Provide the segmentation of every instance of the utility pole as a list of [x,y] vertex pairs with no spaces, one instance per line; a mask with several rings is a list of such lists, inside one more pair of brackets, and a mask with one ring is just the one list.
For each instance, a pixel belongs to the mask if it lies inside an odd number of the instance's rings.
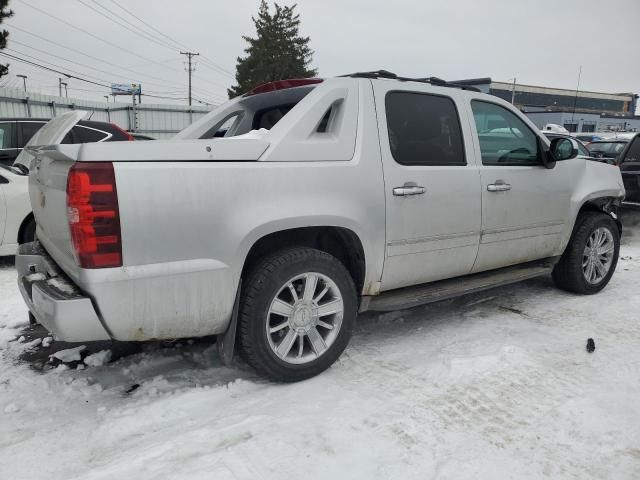
[[63,78],[59,77],[59,97],[62,97],[62,79]]
[[15,75],[19,78],[22,78],[23,80],[23,84],[25,93],[27,92],[26,81],[27,77],[28,79],[27,75],[17,74],[19,75]]
[[180,54],[187,56],[188,60],[188,103],[190,107],[192,104],[192,72],[196,69],[192,65],[192,57],[200,55],[199,53],[189,52],[182,52],[181,50]]
[[109,103],[109,95],[104,95],[105,100],[106,98],[106,103]]
[[65,91],[65,98],[68,98],[68,91],[67,86],[68,88],[68,83],[66,82],[62,82],[63,87],[64,85]]
[[515,103],[515,99],[516,83],[516,79],[515,77],[513,78],[512,91],[511,102],[513,106]]

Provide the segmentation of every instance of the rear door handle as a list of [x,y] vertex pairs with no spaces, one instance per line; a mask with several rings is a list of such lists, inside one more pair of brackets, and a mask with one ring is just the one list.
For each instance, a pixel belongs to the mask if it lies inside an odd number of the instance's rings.
[[401,187],[397,187],[393,188],[393,196],[408,196],[424,194],[425,192],[425,187],[419,186],[413,182],[407,182]]
[[496,181],[495,183],[487,185],[487,190],[490,192],[495,192],[508,191],[512,189],[511,185],[506,183],[503,181]]

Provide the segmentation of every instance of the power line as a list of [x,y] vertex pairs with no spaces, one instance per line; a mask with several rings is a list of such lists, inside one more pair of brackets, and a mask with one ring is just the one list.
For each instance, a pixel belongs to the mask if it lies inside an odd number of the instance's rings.
[[[111,0],[116,6],[133,17],[146,26],[170,41],[179,46],[179,48],[189,51],[191,49],[181,42],[178,41],[169,36],[165,33],[154,27],[127,9],[115,0]],[[219,65],[211,59],[203,54],[202,57],[204,63],[219,73],[223,73],[231,78],[234,78],[233,74]],[[96,0],[92,0],[96,3]]]
[[45,66],[17,56],[9,54],[3,51],[0,51],[0,55],[2,55],[22,62],[28,64],[50,71],[66,76],[67,78],[71,78],[85,82],[105,87],[110,88],[110,85],[108,85],[96,82],[70,74],[66,72]]
[[[96,9],[95,7],[81,0],[77,0],[79,3],[112,22],[120,26],[130,32],[145,39],[163,47],[175,51],[175,48],[165,43],[162,43],[153,37],[139,30],[135,30],[129,26],[127,24],[135,26],[125,19],[123,19],[126,24]],[[119,18],[123,18],[108,9],[102,5],[94,1],[97,6],[105,10],[112,15]]]
[[179,50],[181,48],[188,50],[190,49],[187,46],[177,41],[169,36],[165,33],[157,29],[127,9],[115,0],[111,0],[112,3],[125,12],[152,30],[156,32],[178,46]]
[[112,47],[125,52],[131,55],[135,56],[144,60],[150,60],[149,58],[136,53],[129,49],[120,46],[116,44],[106,40],[71,23],[56,16],[46,11],[32,5],[24,0],[19,0],[24,4],[29,7],[39,12],[64,24],[70,27],[104,43]]
[[[97,83],[100,82],[108,82],[107,80],[80,72],[68,69],[59,65],[57,65],[47,60],[44,60],[39,58],[11,48],[6,49],[26,57],[30,58],[36,61],[29,61],[32,65],[52,71],[54,71],[69,78],[81,79],[83,78],[69,73],[81,75],[98,80],[96,82],[90,81],[96,85],[105,86],[109,88],[112,83],[111,81],[108,85]],[[180,91],[173,90],[171,91],[159,92],[151,91],[150,94],[161,93],[180,93]],[[55,70],[45,65],[39,64],[36,62],[40,62],[48,64],[53,67],[57,68],[62,70]],[[181,100],[187,100],[187,97],[182,97]],[[86,78],[82,81],[89,81]],[[20,60],[17,56],[16,59]],[[74,87],[77,90],[81,90]],[[64,59],[62,57],[57,57]]]
[[[155,79],[160,81],[163,83],[151,82],[153,81],[144,82],[152,85],[156,85],[161,87],[165,87],[169,86],[174,87],[178,87],[177,83],[166,82],[163,78],[157,77],[138,71],[128,68],[119,66],[119,65],[97,57],[93,56],[75,48],[64,45],[11,24],[6,24],[11,28],[27,34],[34,37],[62,48],[69,51],[77,53],[83,56],[99,62],[105,64],[112,66],[122,71],[128,72],[148,78]],[[111,74],[113,72],[106,72],[102,70],[61,57],[12,39],[9,43],[15,43],[26,47],[27,48],[44,53],[87,68],[105,73]],[[215,97],[218,96],[210,92],[206,92],[207,96]]]

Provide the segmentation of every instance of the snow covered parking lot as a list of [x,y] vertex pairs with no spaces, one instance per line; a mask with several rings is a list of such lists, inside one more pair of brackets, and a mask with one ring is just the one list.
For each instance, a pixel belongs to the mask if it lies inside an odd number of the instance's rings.
[[[263,381],[241,362],[232,368],[222,367],[209,341],[132,345],[61,345],[26,325],[27,313],[15,284],[15,270],[7,259],[0,264],[0,479],[275,479],[304,477],[308,479],[400,479],[557,478],[632,479],[640,476],[640,214],[625,211],[624,245],[613,282],[600,294],[586,298],[557,291],[546,278],[407,311],[361,317],[350,346],[337,364],[320,376],[298,384],[278,385]],[[586,353],[587,338],[595,339],[596,352]]]

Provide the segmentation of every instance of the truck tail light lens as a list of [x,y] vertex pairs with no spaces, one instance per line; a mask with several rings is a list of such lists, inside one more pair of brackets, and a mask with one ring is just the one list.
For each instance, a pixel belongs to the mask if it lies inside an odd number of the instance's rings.
[[78,263],[83,268],[91,269],[115,267],[122,267],[122,250],[118,200],[113,166],[111,162],[80,162],[73,165],[69,172],[67,180],[67,213],[71,236]]

